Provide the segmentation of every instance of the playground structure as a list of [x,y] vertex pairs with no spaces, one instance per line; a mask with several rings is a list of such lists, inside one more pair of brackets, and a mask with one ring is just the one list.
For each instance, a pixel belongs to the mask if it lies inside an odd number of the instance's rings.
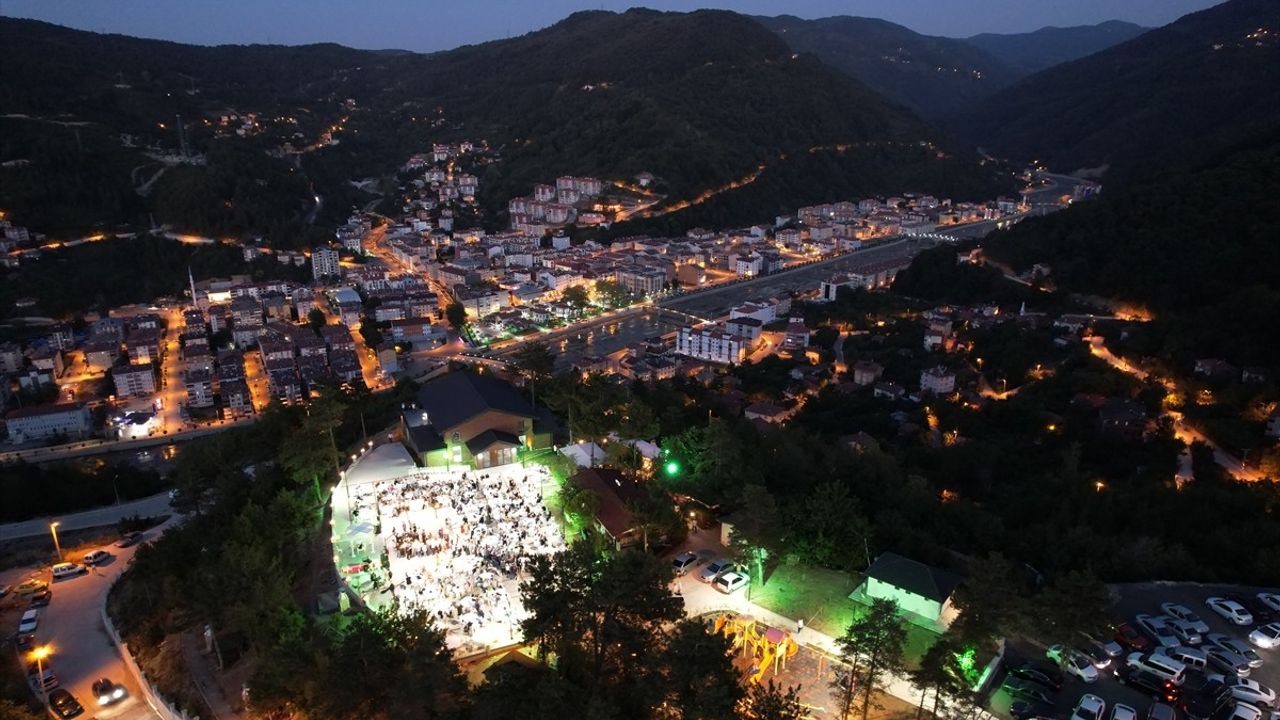
[[759,681],[768,667],[772,664],[774,675],[786,667],[786,662],[797,654],[799,646],[789,632],[757,622],[752,616],[733,613],[722,613],[715,617],[712,626],[715,633],[723,635],[731,640],[731,653],[740,652],[751,660],[751,669],[747,679],[753,684]]

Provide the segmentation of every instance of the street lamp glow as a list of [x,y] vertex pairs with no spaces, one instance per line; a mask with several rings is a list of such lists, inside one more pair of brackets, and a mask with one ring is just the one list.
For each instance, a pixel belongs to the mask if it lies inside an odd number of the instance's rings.
[[32,649],[30,654],[32,659],[38,661],[42,661],[48,658],[52,653],[52,649],[50,645],[46,644],[44,645],[38,646]]
[[63,561],[63,555],[60,546],[57,533],[57,528],[60,524],[60,521],[54,521],[49,523],[49,527],[59,562]]
[[673,477],[679,474],[681,467],[678,461],[674,460],[669,460],[664,466],[664,471],[669,477]]

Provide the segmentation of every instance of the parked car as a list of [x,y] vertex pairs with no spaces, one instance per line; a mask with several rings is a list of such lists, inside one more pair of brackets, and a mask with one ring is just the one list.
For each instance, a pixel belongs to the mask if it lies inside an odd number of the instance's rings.
[[1115,673],[1117,682],[1123,685],[1129,686],[1146,694],[1159,702],[1176,702],[1180,694],[1177,686],[1170,680],[1149,670],[1125,664],[1117,667]]
[[1247,703],[1240,702],[1236,702],[1232,712],[1224,717],[1224,720],[1265,720],[1263,712],[1258,708]]
[[83,562],[86,566],[92,566],[102,564],[111,558],[111,554],[102,549],[98,549],[84,555]]
[[1088,658],[1093,663],[1094,667],[1100,670],[1104,669],[1110,666],[1112,662],[1112,657],[1103,646],[1095,641],[1085,641],[1079,651]]
[[1176,646],[1182,643],[1169,627],[1169,618],[1147,614],[1140,614],[1135,617],[1135,624],[1154,641],[1157,646],[1168,647]]
[[27,633],[29,634],[17,634],[14,639],[16,647],[21,652],[27,652],[35,647],[35,635]]
[[1112,707],[1111,716],[1111,720],[1137,720],[1137,711],[1130,706],[1121,703],[1117,703]]
[[1070,720],[1102,720],[1104,714],[1106,709],[1106,702],[1101,698],[1093,694],[1085,693],[1077,703],[1070,717]]
[[1243,677],[1247,677],[1251,670],[1247,659],[1236,653],[1214,646],[1204,648],[1210,667],[1227,674],[1233,674]]
[[1132,625],[1128,623],[1122,623],[1117,625],[1115,630],[1114,639],[1120,644],[1131,651],[1138,652],[1145,652],[1151,649],[1152,642]]
[[1166,624],[1169,629],[1179,640],[1181,645],[1199,645],[1202,641],[1204,634],[1197,630],[1194,624],[1178,619],[1168,619]]
[[1273,708],[1277,707],[1277,694],[1275,690],[1252,679],[1231,675],[1213,673],[1207,675],[1207,679],[1223,683],[1237,700],[1250,703],[1257,706]]
[[12,589],[10,585],[4,584],[6,585],[0,585],[0,598],[7,596]]
[[726,558],[718,558],[707,564],[702,570],[699,575],[699,579],[703,582],[709,583],[715,580],[719,575],[727,570],[731,569],[733,565],[732,561]]
[[1016,700],[1010,704],[1010,713],[1014,720],[1031,720],[1034,718],[1052,718],[1054,709],[1053,705],[1044,704],[1032,701],[1022,700]]
[[1210,631],[1210,629],[1207,623],[1193,611],[1185,606],[1177,603],[1166,602],[1161,605],[1162,612],[1169,617],[1189,623],[1196,631],[1202,635]]
[[1001,687],[1013,697],[1021,699],[1049,705],[1053,705],[1055,693],[1035,683],[1017,678],[1006,678]]
[[1183,687],[1184,691],[1178,705],[1189,720],[1207,720],[1218,715],[1225,708],[1234,702],[1233,697],[1227,687],[1220,682],[1207,680],[1194,687]]
[[1259,592],[1256,596],[1257,600],[1268,607],[1275,612],[1280,613],[1280,593],[1268,592]]
[[1234,602],[1245,608],[1252,616],[1255,623],[1264,624],[1277,620],[1275,611],[1266,604],[1261,602],[1256,596],[1252,596],[1235,594],[1227,594],[1223,597],[1227,600]]
[[1061,689],[1063,682],[1062,674],[1055,670],[1030,664],[1025,664],[1011,668],[1007,671],[1010,676],[1036,683],[1050,689],[1056,691]]
[[1177,660],[1191,670],[1204,671],[1207,666],[1207,657],[1201,649],[1182,646],[1178,646],[1171,648],[1158,648],[1152,652]]
[[52,594],[48,587],[31,594],[29,601],[29,607],[34,608],[43,607],[47,607],[51,600]]
[[32,594],[48,587],[46,583],[37,578],[33,577],[25,580],[12,589],[15,595],[23,596]]
[[1082,633],[1085,639],[1085,645],[1095,646],[1111,658],[1118,658],[1124,654],[1124,647],[1118,642],[1113,639],[1099,639],[1087,633]]
[[748,577],[746,574],[734,571],[727,571],[716,578],[712,585],[717,590],[725,594],[730,594],[747,585]]
[[1258,647],[1265,649],[1275,649],[1280,646],[1280,622],[1274,622],[1259,627],[1255,629],[1249,634],[1248,638],[1250,642]]
[[698,557],[695,553],[686,551],[679,554],[673,559],[672,564],[674,571],[677,576],[682,576],[698,563]]
[[49,707],[61,718],[67,719],[76,717],[84,713],[84,709],[78,701],[65,689],[60,688],[48,694]]
[[1062,676],[1058,671],[1029,664],[1024,664],[1007,670],[1010,676],[1036,683],[1050,689],[1056,691],[1061,689],[1063,682]]
[[1235,625],[1246,626],[1254,623],[1252,614],[1242,605],[1236,601],[1221,597],[1210,597],[1205,600],[1205,604],[1209,609]]
[[57,580],[78,576],[88,572],[86,567],[76,563],[66,562],[62,562],[53,565],[51,569],[52,579]]
[[117,684],[106,678],[101,678],[93,683],[92,689],[99,705],[104,706],[112,703],[124,698],[126,691],[124,686]]
[[23,613],[20,619],[17,631],[20,634],[33,632],[37,629],[39,622],[39,609],[29,609]]
[[1261,656],[1244,642],[1235,638],[1219,633],[1211,633],[1205,638],[1208,643],[1224,650],[1235,653],[1245,658],[1251,668],[1256,668],[1262,666],[1263,660]]
[[122,536],[114,545],[118,548],[127,548],[139,543],[143,539],[143,534],[140,532],[129,532],[122,535]]
[[1099,677],[1098,669],[1094,665],[1092,660],[1075,649],[1059,644],[1050,647],[1046,652],[1046,657],[1053,662],[1066,673],[1076,677],[1086,683],[1092,683],[1097,681]]
[[1180,661],[1159,653],[1131,653],[1126,659],[1125,665],[1150,672],[1169,680],[1174,684],[1180,686],[1185,683],[1187,678],[1186,665]]
[[1177,710],[1173,705],[1160,702],[1156,702],[1149,706],[1145,720],[1177,720]]
[[43,688],[44,691],[51,690],[59,686],[59,681],[52,669],[46,666],[42,668],[35,663],[29,663],[27,668],[28,682],[35,691],[39,692]]

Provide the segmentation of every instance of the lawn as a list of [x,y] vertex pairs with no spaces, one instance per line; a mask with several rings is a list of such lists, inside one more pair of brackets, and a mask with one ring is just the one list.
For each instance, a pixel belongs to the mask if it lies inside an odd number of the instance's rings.
[[[862,578],[847,573],[799,565],[783,565],[773,571],[763,587],[756,585],[751,588],[750,601],[786,617],[803,618],[807,626],[838,639],[852,622],[866,612],[867,606],[848,598]],[[916,625],[907,624],[906,660],[909,667],[916,667],[924,653],[938,637],[936,633]]]

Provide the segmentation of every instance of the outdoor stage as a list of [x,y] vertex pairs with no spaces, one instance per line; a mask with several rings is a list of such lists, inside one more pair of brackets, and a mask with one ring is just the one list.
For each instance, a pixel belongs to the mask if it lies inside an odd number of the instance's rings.
[[461,656],[521,642],[520,623],[525,616],[518,589],[528,557],[557,552],[566,546],[559,525],[543,503],[544,492],[554,487],[554,482],[543,466],[513,464],[480,470],[416,467],[405,447],[390,442],[361,455],[345,473],[333,495],[333,532],[336,567],[350,588],[372,609],[394,608],[401,612],[422,611],[445,633],[448,646]]

